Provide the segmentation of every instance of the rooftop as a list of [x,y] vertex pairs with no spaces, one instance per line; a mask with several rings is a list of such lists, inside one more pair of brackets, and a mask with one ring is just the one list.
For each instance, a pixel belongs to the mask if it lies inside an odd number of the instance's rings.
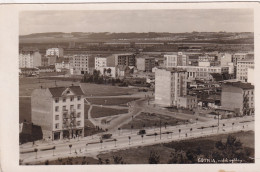
[[254,86],[249,83],[243,83],[239,81],[237,82],[228,82],[224,83],[224,85],[229,86],[238,87],[242,89],[254,89]]
[[53,97],[61,97],[63,92],[68,88],[76,95],[84,95],[84,94],[80,86],[72,86],[68,87],[56,87],[48,88],[51,93]]

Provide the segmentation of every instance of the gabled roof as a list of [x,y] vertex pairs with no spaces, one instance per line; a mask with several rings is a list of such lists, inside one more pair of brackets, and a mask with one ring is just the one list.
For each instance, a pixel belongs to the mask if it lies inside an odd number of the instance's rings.
[[53,97],[61,97],[64,91],[68,88],[76,95],[84,95],[84,94],[80,86],[72,86],[68,87],[55,87],[49,88],[49,90]]

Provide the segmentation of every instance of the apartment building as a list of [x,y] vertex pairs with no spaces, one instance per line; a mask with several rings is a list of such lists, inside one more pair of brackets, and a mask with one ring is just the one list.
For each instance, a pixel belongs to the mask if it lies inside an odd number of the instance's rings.
[[95,57],[95,68],[97,71],[97,68],[102,67],[107,67],[107,58],[105,57]]
[[41,126],[43,134],[43,138],[49,138],[49,137],[53,140],[57,140],[65,138],[72,138],[77,136],[82,137],[84,136],[84,95],[82,89],[78,86],[72,86],[68,87],[57,87],[42,89],[36,89],[32,92],[31,99],[32,124],[33,123],[37,125]]
[[64,53],[64,52],[63,48],[50,48],[46,50],[46,56],[54,56],[63,57]]
[[164,67],[169,68],[175,67],[178,66],[187,66],[189,62],[189,60],[188,56],[183,54],[182,52],[178,52],[177,54],[168,54],[164,55]]
[[136,58],[136,66],[139,71],[152,72],[152,68],[155,67],[155,58],[153,57],[143,56],[145,57]]
[[243,81],[247,82],[248,78],[248,68],[254,68],[254,60],[252,59],[243,59],[245,60],[241,60],[237,61],[236,72],[236,79],[239,81]]
[[178,102],[179,102],[178,98],[186,96],[187,92],[187,73],[186,71],[182,69],[172,68],[162,69],[164,68],[158,68],[155,72],[155,103],[164,106],[179,106]]
[[240,114],[246,115],[253,114],[254,112],[254,86],[249,83],[235,82],[228,82],[222,85],[221,101],[221,105],[223,108],[230,109]]
[[71,67],[73,70],[73,74],[79,75],[87,73],[93,73],[93,71],[95,67],[95,59],[93,55],[81,54],[77,54],[79,55],[74,55],[70,57],[70,61]]
[[247,75],[248,75],[247,78],[247,82],[252,84],[253,86],[254,84],[254,68],[248,68]]
[[25,49],[27,50],[22,50],[19,54],[19,68],[32,68],[36,67],[41,66],[42,59],[41,55],[38,50],[30,49]]

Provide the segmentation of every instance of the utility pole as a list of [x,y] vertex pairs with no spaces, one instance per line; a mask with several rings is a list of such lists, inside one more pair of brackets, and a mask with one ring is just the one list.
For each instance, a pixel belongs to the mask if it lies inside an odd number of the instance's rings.
[[161,139],[161,115],[160,117],[160,141]]

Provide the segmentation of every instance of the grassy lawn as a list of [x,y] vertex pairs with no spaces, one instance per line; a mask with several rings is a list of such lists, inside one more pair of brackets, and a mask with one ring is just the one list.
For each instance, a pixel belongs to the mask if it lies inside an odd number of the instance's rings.
[[120,105],[125,104],[132,101],[139,99],[137,98],[87,98],[88,101],[93,104],[104,105]]
[[[86,95],[87,96],[109,96],[126,95],[130,95],[136,92],[137,92],[137,90],[132,88],[124,88],[113,86],[107,85],[103,85],[87,83],[83,83],[71,81],[56,80],[56,85],[59,86],[66,86],[77,85],[81,85],[81,87]],[[55,87],[55,80],[51,79],[52,80],[44,79],[40,79],[33,77],[29,77],[25,78],[19,78],[19,95],[22,96],[31,96],[32,91],[43,86],[43,88],[54,87]]]
[[91,111],[91,116],[94,118],[98,118],[103,117],[116,115],[121,114],[127,113],[129,111],[126,109],[116,109],[108,108],[93,106],[92,110]]
[[20,97],[19,100],[19,123],[23,122],[25,119],[27,122],[31,122],[31,98],[29,97]]
[[162,127],[165,127],[165,122],[169,123],[166,125],[174,126],[178,124],[183,124],[185,121],[168,116],[158,114],[154,114],[146,113],[142,112],[141,114],[136,117],[130,122],[129,123],[122,126],[123,129],[131,129],[131,125],[133,125],[134,129],[141,129],[145,124],[145,127],[154,127],[156,123],[157,127],[158,127],[160,123],[160,117],[161,119],[161,123]]

